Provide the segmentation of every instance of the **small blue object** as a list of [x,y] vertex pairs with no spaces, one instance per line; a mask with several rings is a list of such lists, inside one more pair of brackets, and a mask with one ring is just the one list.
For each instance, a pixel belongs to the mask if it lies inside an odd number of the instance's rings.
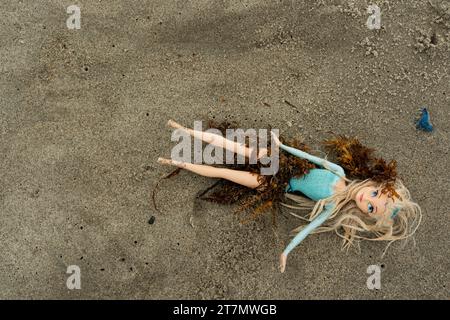
[[433,131],[433,127],[431,123],[430,124],[430,119],[428,111],[425,106],[424,108],[421,109],[421,115],[420,119],[416,122],[416,128],[424,131],[429,132]]

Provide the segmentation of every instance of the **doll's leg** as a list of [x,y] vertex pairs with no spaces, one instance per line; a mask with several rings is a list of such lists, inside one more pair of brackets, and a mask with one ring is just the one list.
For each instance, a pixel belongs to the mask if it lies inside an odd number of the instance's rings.
[[[244,145],[227,139],[219,135],[208,132],[199,131],[188,128],[186,128],[172,120],[169,120],[167,124],[171,127],[176,129],[180,129],[185,131],[194,137],[210,144],[233,152],[244,156],[249,158],[253,150],[252,148],[248,148]],[[258,153],[257,159],[261,159],[263,156],[267,155],[267,148],[261,148]]]
[[235,170],[223,168],[219,168],[207,165],[196,164],[181,162],[169,159],[162,158],[158,158],[158,162],[162,164],[173,165],[193,172],[203,176],[215,178],[222,178],[236,183],[253,189],[259,186],[260,184],[258,181],[259,174],[247,172],[245,171]]

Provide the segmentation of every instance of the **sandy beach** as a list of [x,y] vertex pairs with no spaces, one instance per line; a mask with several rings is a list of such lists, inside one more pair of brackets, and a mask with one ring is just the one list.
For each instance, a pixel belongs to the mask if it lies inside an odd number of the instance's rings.
[[[81,29],[67,28],[67,7],[75,3],[59,0],[42,2],[3,0],[0,5],[0,244],[0,299],[449,299],[450,278],[450,162],[450,2],[441,0],[420,1],[384,0],[371,2],[359,0],[197,1],[78,1],[81,12]],[[289,240],[289,232],[301,223],[294,216],[281,215],[275,227],[269,215],[243,226],[232,212],[234,207],[195,200],[196,194],[215,181],[185,171],[160,183],[153,208],[152,193],[158,180],[173,169],[156,163],[158,157],[170,157],[172,130],[165,125],[169,118],[191,128],[196,120],[237,121],[242,128],[278,128],[283,136],[303,139],[307,144],[324,152],[319,142],[334,133],[356,136],[386,159],[397,159],[400,176],[423,211],[423,221],[412,242],[393,245],[381,260],[384,243],[362,242],[359,251],[341,251],[341,239],[331,233],[310,236],[290,254],[286,271],[283,275],[277,269],[279,255]],[[381,28],[371,30],[366,26],[368,5],[375,3],[381,10]],[[67,267],[76,264],[81,271],[81,290],[67,289]],[[369,290],[366,284],[370,264],[381,267],[381,290]],[[423,106],[429,110],[434,132],[417,131],[415,123]]]

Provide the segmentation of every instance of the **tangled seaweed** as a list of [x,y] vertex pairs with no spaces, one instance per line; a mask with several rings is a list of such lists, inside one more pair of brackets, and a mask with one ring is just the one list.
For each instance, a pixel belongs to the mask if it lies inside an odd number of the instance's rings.
[[363,146],[357,138],[352,138],[341,135],[336,135],[334,138],[323,141],[324,146],[337,156],[337,161],[344,169],[348,178],[359,179],[363,180],[367,179],[371,179],[377,182],[384,183],[384,187],[382,189],[382,193],[388,193],[388,196],[400,198],[395,190],[394,185],[397,175],[397,164],[395,160],[391,160],[388,164],[384,159],[380,158],[374,157],[374,149]]

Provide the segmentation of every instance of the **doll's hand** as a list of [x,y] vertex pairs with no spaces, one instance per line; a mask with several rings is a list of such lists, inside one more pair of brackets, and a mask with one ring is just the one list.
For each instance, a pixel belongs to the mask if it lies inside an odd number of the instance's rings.
[[281,144],[280,140],[279,139],[274,132],[271,131],[271,135],[274,142],[276,146],[280,146]]
[[280,256],[280,266],[279,264],[280,272],[283,273],[284,273],[286,265],[287,259],[287,254],[286,256],[283,252]]

